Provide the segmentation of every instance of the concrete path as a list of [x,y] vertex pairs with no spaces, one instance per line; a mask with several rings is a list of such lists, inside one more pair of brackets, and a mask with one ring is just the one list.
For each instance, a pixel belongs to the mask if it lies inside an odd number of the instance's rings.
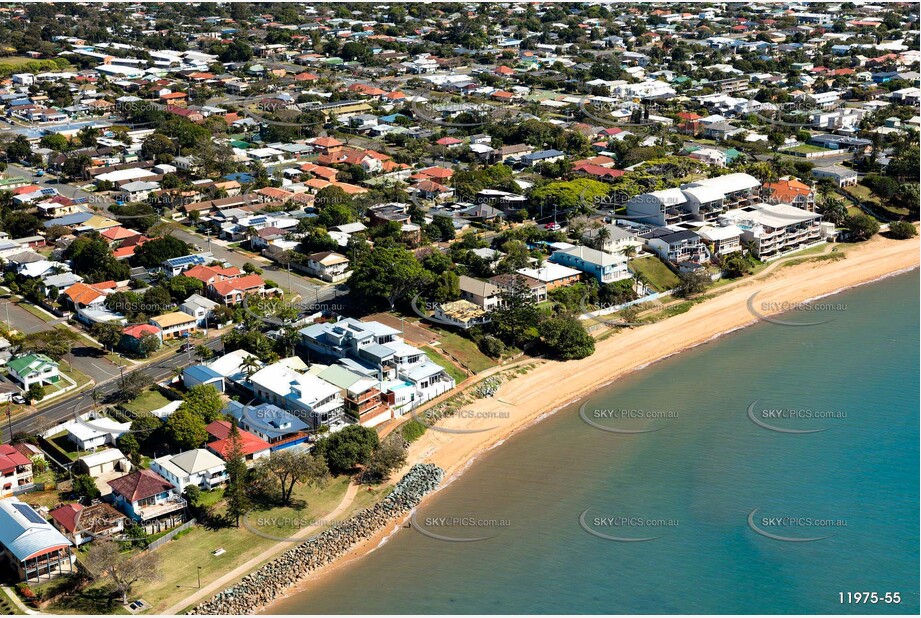
[[[286,550],[295,546],[297,542],[293,539],[286,541],[282,541],[268,548],[258,555],[170,607],[158,613],[165,615],[176,615],[188,608],[212,596],[226,587],[235,580],[246,575],[255,570],[260,565]],[[351,483],[342,499],[335,509],[326,516],[326,520],[334,520],[348,510],[359,491],[359,485]],[[297,541],[306,540],[320,530],[323,526],[317,525],[303,530],[301,534],[296,537]]]

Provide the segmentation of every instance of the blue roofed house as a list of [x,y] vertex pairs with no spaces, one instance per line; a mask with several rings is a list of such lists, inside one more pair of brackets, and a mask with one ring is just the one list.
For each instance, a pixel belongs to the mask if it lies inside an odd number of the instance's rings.
[[223,412],[232,416],[238,420],[240,428],[258,436],[270,444],[272,452],[302,444],[308,441],[310,428],[309,424],[296,415],[275,405],[266,403],[253,406],[242,404],[236,401],[230,401]]
[[185,271],[195,266],[201,266],[210,262],[213,258],[210,253],[198,253],[174,258],[166,260],[161,264],[161,268],[167,275],[171,277],[179,275]]
[[75,558],[71,549],[72,543],[49,522],[42,517],[30,506],[14,498],[0,500],[0,563],[20,581],[37,582],[50,579],[58,575],[74,572]]
[[627,266],[628,258],[621,254],[611,254],[584,246],[577,246],[567,249],[555,251],[550,258],[550,262],[573,268],[593,277],[601,284],[611,283],[616,281],[630,278],[631,274]]

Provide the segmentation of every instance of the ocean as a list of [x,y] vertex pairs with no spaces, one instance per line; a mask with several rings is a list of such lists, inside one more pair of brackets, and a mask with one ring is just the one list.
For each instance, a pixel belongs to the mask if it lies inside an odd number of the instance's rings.
[[269,608],[275,614],[582,613],[913,613],[919,613],[919,275],[915,271],[821,299],[824,310],[791,312],[783,322],[825,322],[800,326],[762,322],[648,367],[559,412],[482,456],[459,478],[425,502],[410,528],[400,529],[370,555],[319,580]]

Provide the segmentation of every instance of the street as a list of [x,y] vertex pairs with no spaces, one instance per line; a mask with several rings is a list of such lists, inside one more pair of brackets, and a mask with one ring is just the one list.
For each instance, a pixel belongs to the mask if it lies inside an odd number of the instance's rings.
[[[92,390],[67,397],[44,409],[29,416],[17,420],[12,423],[12,433],[33,433],[53,425],[77,414],[90,410],[94,404]],[[194,357],[184,353],[174,353],[148,366],[141,366],[129,371],[143,371],[148,377],[151,385],[175,375],[175,368],[183,368],[197,362]],[[120,380],[118,373],[113,377],[96,385],[94,390],[101,400],[118,388]],[[222,342],[219,336],[202,343],[209,348],[216,351],[222,350]],[[0,433],[4,442],[9,440],[9,427],[4,424]]]
[[[78,344],[62,360],[67,364],[90,377],[98,383],[119,375],[119,367],[105,358],[105,352],[101,349],[90,345],[85,339],[81,337]],[[11,328],[26,334],[30,334],[51,329],[52,325],[22,308],[17,303],[13,303],[8,300],[1,300],[0,305],[0,318]]]

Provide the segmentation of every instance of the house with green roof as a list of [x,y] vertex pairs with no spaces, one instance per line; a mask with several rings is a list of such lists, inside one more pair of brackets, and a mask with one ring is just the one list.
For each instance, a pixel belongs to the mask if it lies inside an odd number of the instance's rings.
[[7,363],[10,376],[23,385],[23,390],[28,390],[32,384],[56,384],[60,379],[58,363],[44,354],[30,353],[11,360]]

